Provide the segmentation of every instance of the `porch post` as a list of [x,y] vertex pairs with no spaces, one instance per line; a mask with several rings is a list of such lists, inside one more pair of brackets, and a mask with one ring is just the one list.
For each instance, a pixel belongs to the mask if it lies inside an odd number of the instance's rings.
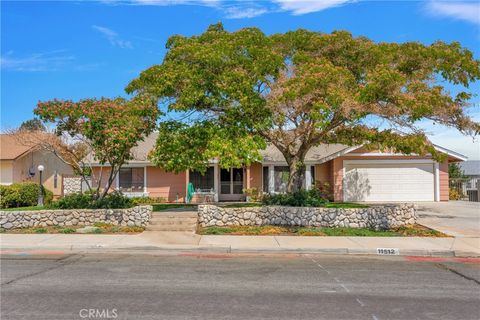
[[439,167],[439,163],[435,161],[434,164],[434,201],[440,201],[440,180]]
[[270,193],[274,193],[275,190],[274,185],[274,165],[269,165],[268,168],[268,192]]
[[250,166],[247,166],[246,169],[246,176],[245,174],[246,178],[245,185],[246,189],[250,189],[250,178],[251,180],[250,176],[251,174],[250,170]]
[[214,193],[215,191],[214,197],[214,201],[217,202],[219,201],[219,174],[218,161],[215,161],[214,166]]
[[312,182],[311,167],[312,167],[311,165],[307,165],[305,171],[306,169],[305,176],[305,184],[304,182],[305,188],[306,190],[310,190],[312,186]]

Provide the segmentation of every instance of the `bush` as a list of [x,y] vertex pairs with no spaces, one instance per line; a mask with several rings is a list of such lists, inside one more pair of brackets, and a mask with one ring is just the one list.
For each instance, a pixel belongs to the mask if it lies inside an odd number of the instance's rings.
[[[34,206],[38,204],[39,185],[35,183],[31,182],[26,182],[24,183],[16,183],[11,185],[5,186],[0,186],[0,207],[3,208],[21,207]],[[44,197],[44,204],[50,204],[53,198],[53,193],[49,190],[43,187]]]
[[321,192],[321,190],[317,188],[313,188],[310,190],[301,190],[296,192],[290,193],[281,194],[265,195],[262,199],[262,203],[266,205],[279,205],[286,206],[309,207],[320,207],[325,205],[328,201],[325,194]]
[[91,194],[83,194],[77,193],[65,196],[57,201],[53,202],[49,207],[55,209],[110,209],[129,208],[133,206],[133,202],[130,198],[126,197],[120,192],[114,192],[108,194],[100,200],[95,200]]
[[449,200],[460,200],[462,197],[462,195],[458,190],[454,189],[449,189]]
[[163,203],[167,202],[165,198],[161,197],[135,197],[131,198],[133,204],[136,205],[143,205],[152,204]]
[[250,201],[256,202],[260,200],[261,199],[261,195],[257,188],[245,188],[247,189],[243,189],[244,194],[245,193],[249,200]]

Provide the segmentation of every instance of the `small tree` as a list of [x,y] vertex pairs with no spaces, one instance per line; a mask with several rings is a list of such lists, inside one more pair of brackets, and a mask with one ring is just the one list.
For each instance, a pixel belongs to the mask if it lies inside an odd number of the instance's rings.
[[461,179],[466,177],[463,171],[458,163],[451,163],[448,168],[449,178],[452,179]]
[[100,99],[85,99],[77,102],[56,100],[40,102],[34,112],[44,121],[54,123],[56,127],[56,133],[60,135],[66,134],[73,139],[84,142],[92,152],[86,157],[99,162],[100,166],[108,164],[110,168],[103,191],[101,192],[103,177],[103,169],[98,176],[93,179],[96,183],[93,195],[96,199],[101,199],[107,194],[122,165],[132,158],[131,149],[140,141],[154,130],[158,114],[158,109],[150,100],[140,99],[127,100],[122,98],[109,99],[102,98]]
[[[472,120],[464,111],[472,95],[467,89],[470,83],[480,79],[480,63],[473,58],[472,52],[455,43],[434,42],[431,46],[413,42],[401,43],[378,43],[364,37],[355,37],[343,31],[326,34],[301,30],[268,36],[256,28],[248,28],[233,32],[226,32],[221,24],[211,25],[205,33],[193,37],[173,36],[167,42],[167,53],[162,64],[150,67],[128,85],[127,92],[156,99],[167,106],[169,111],[191,113],[190,121],[178,120],[162,124],[157,147],[152,155],[152,161],[168,170],[207,167],[206,157],[218,157],[224,167],[259,160],[259,151],[268,143],[275,145],[283,155],[290,169],[288,192],[300,189],[304,178],[306,153],[313,147],[320,144],[339,143],[349,145],[363,145],[369,149],[388,150],[404,153],[431,154],[437,159],[443,158],[433,147],[418,124],[423,119],[458,129],[461,133],[476,135],[480,130],[480,125]],[[445,87],[446,83],[463,87],[455,96],[451,96]],[[198,152],[177,162],[178,154]]]

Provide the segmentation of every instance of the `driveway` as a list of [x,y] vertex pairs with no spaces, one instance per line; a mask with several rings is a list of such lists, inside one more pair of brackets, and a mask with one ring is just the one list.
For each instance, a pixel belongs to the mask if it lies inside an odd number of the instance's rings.
[[423,202],[417,203],[418,207],[419,223],[426,226],[456,237],[480,237],[480,202],[454,201],[450,201],[448,202]]

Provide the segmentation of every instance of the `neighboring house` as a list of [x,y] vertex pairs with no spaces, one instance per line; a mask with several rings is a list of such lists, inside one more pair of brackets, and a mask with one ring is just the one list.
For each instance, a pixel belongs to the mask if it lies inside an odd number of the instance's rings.
[[34,147],[22,145],[12,135],[4,134],[0,134],[0,185],[8,185],[15,183],[28,181],[39,182],[39,176],[37,168],[40,163],[45,168],[42,175],[42,179],[45,187],[53,192],[55,196],[62,196],[62,180],[64,175],[73,175],[73,171],[71,167],[67,165],[50,152],[39,150]]
[[460,167],[463,172],[464,175],[470,178],[480,178],[480,160],[469,160],[459,164]]
[[[308,190],[315,183],[327,183],[332,186],[334,201],[448,201],[449,196],[448,183],[448,163],[467,160],[462,155],[436,145],[436,149],[448,155],[446,161],[439,163],[426,156],[405,155],[391,153],[369,152],[360,146],[352,147],[335,144],[315,146],[308,153],[306,159],[306,180],[304,185]],[[196,191],[193,201],[198,201],[206,194],[211,194],[211,201],[245,201],[244,189],[254,188],[267,193],[285,192],[288,168],[284,157],[273,145],[262,151],[263,161],[244,168],[222,169],[214,159],[204,175],[196,172],[169,173],[152,165],[147,158],[148,152],[154,148],[157,134],[153,133],[132,150],[135,158],[122,168],[115,182],[115,188],[129,195],[157,197],[161,197],[171,202],[185,202],[188,183],[192,183]],[[94,165],[93,175],[97,177],[101,169],[105,176],[109,170],[108,166]]]
[[466,161],[459,164],[460,168],[462,169],[463,173],[467,178],[462,180],[458,182],[461,183],[460,189],[463,195],[470,201],[480,201],[480,196],[479,198],[480,190],[480,160],[469,160],[471,161]]

